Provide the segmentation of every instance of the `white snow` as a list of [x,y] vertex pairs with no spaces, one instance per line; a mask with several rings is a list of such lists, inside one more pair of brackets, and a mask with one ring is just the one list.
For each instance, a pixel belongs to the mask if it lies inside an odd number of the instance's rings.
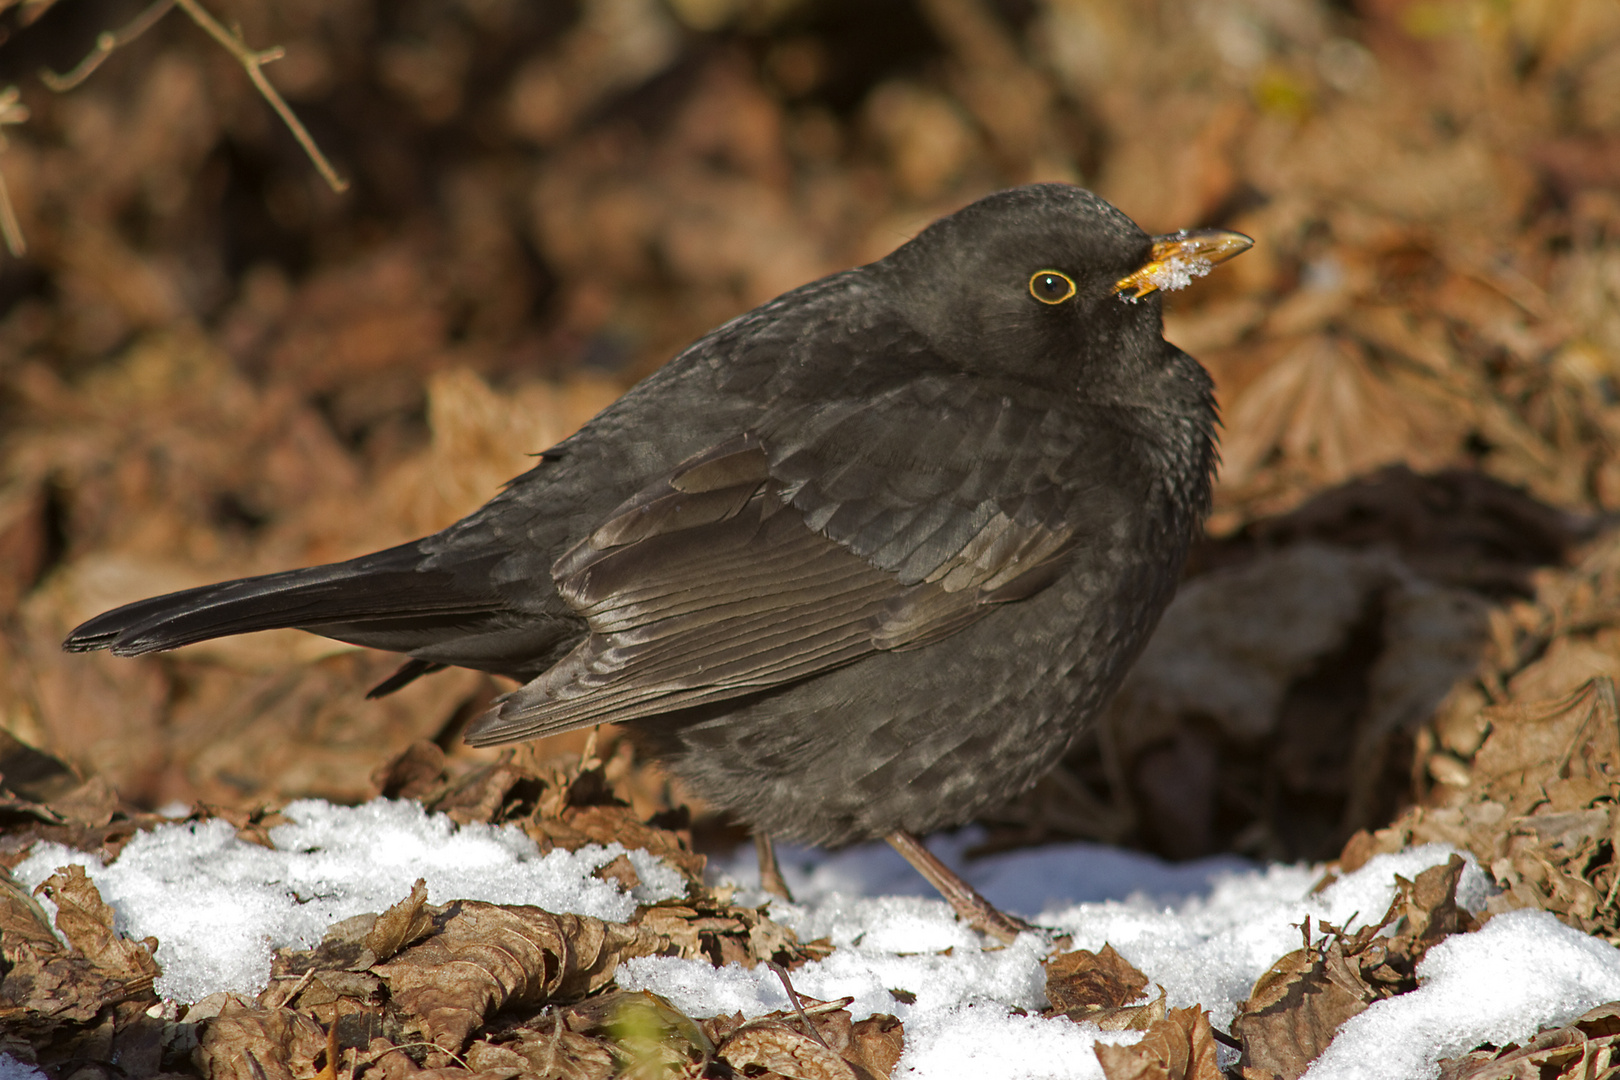
[[1166,260],[1147,275],[1147,280],[1160,289],[1166,291],[1174,291],[1188,287],[1195,278],[1205,276],[1211,272],[1214,264],[1207,258],[1177,256]]
[[9,1054],[0,1053],[0,1080],[48,1080],[45,1074],[36,1067],[20,1062]]
[[906,1050],[894,1073],[896,1077],[985,1079],[1005,1077],[1020,1080],[1102,1080],[1103,1074],[1094,1052],[1096,1042],[1133,1043],[1142,1037],[1137,1032],[1101,1032],[1095,1025],[1009,1014],[1005,1009],[972,1002],[920,1016],[906,1025]]
[[225,820],[163,826],[133,838],[112,865],[56,844],[40,844],[13,874],[31,889],[65,864],[83,864],[104,898],[118,912],[118,929],[137,939],[156,935],[160,943],[156,957],[164,970],[155,987],[160,996],[189,1003],[223,989],[255,993],[267,986],[274,947],[314,947],[330,924],[364,912],[380,912],[407,896],[416,878],[426,878],[429,903],[471,899],[624,920],[637,902],[683,894],[679,873],[643,851],[629,855],[643,883],[632,895],[590,873],[625,852],[619,844],[543,854],[517,827],[459,826],[443,815],[428,815],[417,803],[378,799],[358,807],[341,807],[314,800],[295,801],[281,812],[292,821],[268,830],[274,850],[240,840]]
[[1309,1080],[1400,1080],[1438,1076],[1434,1061],[1462,1055],[1486,1040],[1498,1046],[1526,1041],[1542,1028],[1564,1024],[1597,1005],[1620,999],[1620,950],[1565,925],[1548,912],[1525,910],[1498,915],[1475,933],[1449,937],[1430,950],[1418,967],[1421,984],[1416,991],[1377,1003],[1346,1023],[1333,1043],[1306,1074]]
[[[1426,868],[1445,863],[1453,851],[1442,845],[1427,845],[1392,855],[1376,856],[1362,869],[1313,896],[1307,892],[1321,876],[1319,869],[1279,866],[1218,880],[1208,894],[1172,907],[1130,902],[1079,906],[1042,914],[1041,923],[1069,930],[1077,948],[1099,949],[1105,941],[1167,991],[1167,1005],[1173,1009],[1197,1003],[1210,1011],[1212,1024],[1225,1028],[1254,982],[1275,960],[1302,945],[1300,926],[1308,914],[1316,925],[1325,920],[1341,927],[1377,921],[1395,896],[1395,874],[1411,879]],[[1490,884],[1471,858],[1459,887],[1459,902],[1475,913],[1483,908]]]
[[[225,822],[170,825],[135,838],[111,866],[55,845],[41,845],[15,872],[30,887],[70,861],[85,865],[128,934],[160,938],[160,995],[185,1002],[225,989],[253,993],[265,984],[273,946],[313,946],[329,923],[401,900],[417,877],[426,877],[431,900],[478,899],[623,919],[637,901],[680,894],[676,871],[643,852],[628,853],[644,883],[632,896],[589,874],[622,852],[618,845],[543,855],[516,828],[458,827],[411,804],[379,800],[353,809],[306,800],[284,810],[293,823],[270,830],[275,851],[240,841]],[[1026,934],[1008,948],[986,948],[885,844],[830,854],[788,848],[779,853],[798,904],[773,903],[771,914],[807,940],[826,936],[838,949],[792,972],[795,990],[818,999],[852,996],[856,1018],[885,1011],[906,1022],[906,1048],[897,1075],[981,1080],[1101,1076],[1092,1048],[1098,1040],[1130,1043],[1140,1036],[1035,1016],[1045,1005],[1041,959],[1049,946],[1040,934]],[[1094,949],[1108,942],[1165,990],[1169,1007],[1201,1004],[1223,1028],[1257,976],[1298,945],[1304,917],[1345,925],[1379,919],[1393,897],[1395,874],[1409,878],[1451,856],[1437,844],[1381,857],[1313,896],[1322,869],[1302,866],[1255,867],[1231,857],[1175,866],[1145,856],[1077,842],[962,862],[978,834],[968,830],[930,845],[997,904],[1072,936],[1074,947]],[[1350,1022],[1309,1075],[1314,1078],[1434,1076],[1436,1062],[1487,1041],[1501,1045],[1620,997],[1620,950],[1569,929],[1541,912],[1499,915],[1476,933],[1448,938],[1423,961],[1419,990],[1376,1005]],[[642,958],[620,968],[620,985],[659,992],[692,1016],[770,1012],[790,1004],[774,973],[673,958]],[[743,902],[762,902],[750,851],[716,867],[716,878],[736,885]],[[1464,906],[1479,912],[1491,888],[1471,861],[1458,892]]]

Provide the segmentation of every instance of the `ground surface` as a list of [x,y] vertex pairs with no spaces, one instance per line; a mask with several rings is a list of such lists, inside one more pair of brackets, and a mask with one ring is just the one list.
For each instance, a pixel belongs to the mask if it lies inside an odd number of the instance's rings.
[[[1217,224],[1256,236],[1256,249],[1170,300],[1166,332],[1216,375],[1225,423],[1217,510],[1176,606],[1107,718],[1041,786],[984,822],[980,850],[1089,839],[1184,859],[1227,853],[1263,860],[1346,858],[1346,869],[1410,842],[1442,841],[1473,855],[1503,890],[1495,909],[1537,907],[1602,940],[1616,938],[1611,678],[1620,670],[1620,548],[1606,528],[1620,485],[1620,10],[1608,0],[1219,0],[881,0],[583,0],[579,3],[229,3],[214,11],[254,49],[286,48],[264,71],[350,188],[335,194],[228,50],[175,9],[74,86],[53,91],[40,68],[66,73],[142,10],[132,3],[1,3],[1,169],[16,225],[0,271],[0,845],[11,865],[42,835],[109,857],[160,808],[225,818],[249,836],[293,797],[356,803],[379,793],[437,800],[469,821],[521,821],[543,847],[622,839],[684,860],[729,850],[737,835],[694,805],[690,833],[668,833],[684,797],[604,732],[601,776],[580,789],[547,763],[582,749],[576,738],[509,763],[459,745],[459,730],[500,687],[473,673],[442,673],[378,703],[361,698],[394,662],[287,632],[135,661],[61,654],[56,643],[82,617],[156,591],[355,554],[443,527],[698,333],[790,286],[882,254],[936,216],[1011,183],[1061,178],[1091,185],[1152,231]],[[63,1063],[151,1033],[143,962],[127,955],[68,1012],[28,1030],[16,1053]],[[0,1010],[42,1007],[18,986],[33,913],[3,928]],[[756,959],[808,946],[745,931],[710,958]],[[583,1055],[602,1017],[569,1020]],[[163,1068],[201,1068],[170,1045]],[[1610,1037],[1596,1020],[1570,1046]]]

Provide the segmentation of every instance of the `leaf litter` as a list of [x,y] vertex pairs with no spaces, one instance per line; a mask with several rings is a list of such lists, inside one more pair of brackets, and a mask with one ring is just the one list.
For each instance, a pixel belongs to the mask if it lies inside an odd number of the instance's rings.
[[[828,7],[735,0],[591,0],[575,6],[346,4],[326,10],[234,0],[240,41],[287,44],[268,76],[365,198],[332,198],[250,83],[191,26],[163,20],[60,96],[26,80],[14,94],[0,167],[27,255],[0,268],[0,859],[13,869],[39,844],[60,844],[106,866],[146,833],[178,821],[271,851],[295,799],[409,799],[464,826],[514,827],[541,853],[622,845],[589,873],[602,890],[655,891],[650,875],[673,874],[686,891],[616,919],[393,891],[369,925],[275,955],[259,997],[165,1005],[152,946],[128,939],[84,873],[51,876],[46,908],[6,879],[0,942],[5,1049],[21,1060],[118,1061],[127,1075],[246,1068],[246,1075],[605,1075],[734,1069],[757,1075],[886,1075],[906,1025],[804,1007],[722,1023],[613,986],[609,969],[630,955],[785,966],[830,952],[703,881],[705,856],[736,838],[609,733],[599,760],[579,738],[519,759],[460,747],[458,730],[501,689],[473,672],[446,672],[364,705],[394,662],[315,639],[275,633],[132,662],[59,655],[55,642],[76,619],[140,594],[365,551],[448,524],[698,332],[813,276],[878,255],[930,218],[1004,184],[1059,177],[1093,185],[1153,231],[1216,223],[1261,237],[1258,248],[1167,306],[1167,332],[1216,374],[1227,424],[1216,514],[1180,599],[1108,717],[1038,789],[988,819],[987,851],[1093,838],[1187,859],[1228,850],[1267,860],[1338,858],[1348,876],[1378,853],[1438,840],[1472,856],[1499,887],[1479,918],[1545,911],[1581,933],[1619,943],[1614,690],[1620,655],[1620,547],[1601,533],[1620,501],[1619,317],[1620,21],[1607,1],[1148,4],[915,2],[887,32]],[[1422,964],[1470,932],[1422,872],[1380,924],[1316,925],[1253,991],[1233,1030],[1247,1058],[1220,1057],[1202,1012],[1132,980],[1111,948],[1048,966],[1048,1012],[1148,1037],[1098,1053],[1110,1076],[1294,1073],[1339,1030],[1423,993]],[[1598,1075],[1614,1063],[1612,1009],[1598,1008],[1500,1046],[1463,1049],[1442,1075]],[[0,6],[10,72],[86,49],[47,2]],[[406,989],[412,951],[431,949],[479,976]],[[914,44],[876,60],[866,44],[887,34]]]

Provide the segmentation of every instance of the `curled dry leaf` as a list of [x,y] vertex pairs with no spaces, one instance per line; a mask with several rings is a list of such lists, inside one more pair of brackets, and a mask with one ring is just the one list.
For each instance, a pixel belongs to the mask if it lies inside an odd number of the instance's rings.
[[585,1033],[577,1027],[577,1016],[557,1011],[548,1016],[537,1017],[531,1024],[501,1033],[500,1042],[478,1041],[469,1047],[464,1057],[470,1068],[482,1069],[515,1067],[554,1080],[606,1080],[618,1073],[620,1062],[608,1038]]
[[863,1068],[859,1070],[828,1046],[783,1020],[753,1021],[733,1034],[718,1048],[717,1053],[728,1061],[734,1069],[757,1075],[762,1071],[805,1080],[866,1080],[871,1074]]
[[133,997],[149,990],[160,969],[152,955],[158,944],[153,937],[134,943],[115,929],[115,912],[103,900],[82,866],[75,864],[60,869],[39,887],[57,906],[56,927],[74,952],[88,959],[110,977],[122,979]]
[[436,917],[437,933],[373,969],[386,982],[396,1007],[415,1017],[428,1041],[457,1052],[485,1018],[502,1009],[581,997],[609,982],[620,959],[662,951],[668,942],[648,930],[571,914],[556,915],[533,907],[502,906],[463,900],[452,904]]
[[1128,1046],[1099,1043],[1094,1048],[1107,1080],[1221,1080],[1222,1076],[1217,1064],[1217,1049],[1206,1012],[1196,1006],[1171,1011],[1148,1029],[1141,1041]]
[[704,1023],[705,1032],[716,1044],[715,1054],[743,1075],[777,1075],[808,1080],[888,1080],[905,1046],[903,1025],[893,1016],[882,1014],[854,1023],[848,1010],[849,998],[828,1002],[800,997],[803,1014],[796,1010],[785,1010],[746,1020],[739,1013],[729,1017],[717,1017]]
[[896,1017],[888,1014],[876,1014],[853,1024],[850,1049],[845,1052],[845,1056],[862,1064],[873,1073],[887,1080],[892,1074],[904,1050],[904,1026]]
[[1381,995],[1362,975],[1357,964],[1345,955],[1342,944],[1334,940],[1325,946],[1303,949],[1283,956],[1258,980],[1233,1027],[1243,1041],[1245,1080],[1295,1080],[1327,1046],[1341,1025]]
[[1144,995],[1148,982],[1147,977],[1125,960],[1109,944],[1097,953],[1079,950],[1051,957],[1046,962],[1046,990],[1049,1006],[1045,1016],[1065,1015],[1072,1020],[1094,1023],[1104,1030],[1147,1030],[1166,1017],[1164,988],[1160,986],[1158,997],[1154,1000],[1136,1004]]
[[405,946],[419,939],[433,928],[433,920],[426,908],[427,892],[425,879],[417,878],[409,895],[379,916],[364,940],[365,947],[379,960],[387,960]]
[[1109,943],[1098,952],[1078,950],[1051,957],[1046,961],[1046,993],[1051,1008],[1058,1012],[1084,1009],[1115,1008],[1129,1004],[1142,996],[1148,984],[1147,977],[1117,953]]
[[446,758],[443,750],[436,744],[427,740],[417,740],[398,755],[373,771],[370,778],[374,796],[393,798],[418,799],[438,789],[446,779]]
[[1416,988],[1415,968],[1430,947],[1450,934],[1471,930],[1474,924],[1467,912],[1456,904],[1455,891],[1465,864],[1455,855],[1445,865],[1427,869],[1414,881],[1397,878],[1398,892],[1382,920],[1352,933],[1324,924],[1325,937],[1311,942],[1309,920],[1305,924],[1306,946],[1282,957],[1257,981],[1248,1000],[1240,1006],[1232,1027],[1243,1043],[1242,1069],[1245,1080],[1295,1080],[1328,1045],[1345,1021],[1365,1010],[1372,1002]]
[[39,905],[6,874],[0,894],[0,959],[7,969],[0,983],[0,1028],[43,1038],[64,1024],[82,1023],[95,1018],[105,1005],[128,997],[122,973],[105,973],[96,967],[93,957],[79,950],[71,954],[52,932]]
[[1585,1080],[1613,1076],[1616,1065],[1620,1063],[1620,1002],[1611,1002],[1590,1010],[1568,1025],[1543,1030],[1522,1046],[1477,1050],[1465,1056],[1440,1062],[1439,1080]]
[[636,925],[668,942],[668,950],[686,958],[702,957],[719,967],[734,962],[750,968],[759,962],[772,961],[791,969],[808,959],[818,959],[831,953],[833,947],[824,939],[801,943],[792,931],[768,918],[761,910],[733,904],[710,892],[694,890],[687,903],[665,903],[642,909],[636,917]]
[[316,1074],[316,1059],[326,1051],[328,1040],[325,1032],[313,1019],[291,1008],[266,1009],[230,1000],[202,1029],[193,1059],[206,1076],[220,1080],[307,1080]]
[[[56,928],[66,945],[52,932],[39,905],[8,876],[0,873],[0,1052],[22,1050],[24,1059],[53,1065],[78,1060],[116,1060],[130,1076],[155,1074],[163,1049],[164,1024],[147,1011],[157,1001],[151,987],[160,970],[152,956],[156,939],[134,942],[116,932],[111,911],[79,865],[60,870],[43,885],[57,905]],[[10,1045],[12,1038],[21,1041],[21,1048]]]

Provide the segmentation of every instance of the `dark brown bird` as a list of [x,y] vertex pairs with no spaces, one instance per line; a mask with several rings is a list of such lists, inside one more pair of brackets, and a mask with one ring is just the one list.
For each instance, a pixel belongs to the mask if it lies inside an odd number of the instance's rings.
[[1110,697],[1166,607],[1210,500],[1216,415],[1208,374],[1162,337],[1158,287],[1184,281],[1250,246],[1240,234],[1209,231],[1152,238],[1105,201],[1078,187],[1046,183],[994,194],[938,222],[882,260],[797,288],[705,336],[557,446],[477,512],[436,535],[350,561],[212,585],[134,603],[86,621],[64,646],[131,656],[243,632],[290,626],[411,658],[378,694],[450,664],[494,672],[522,682],[466,733],[475,746],[523,740],[605,722],[624,722],[693,789],[761,832],[829,846],[886,835],[978,925],[1004,937],[1016,930],[929,857],[914,835],[962,823],[1034,784]]

